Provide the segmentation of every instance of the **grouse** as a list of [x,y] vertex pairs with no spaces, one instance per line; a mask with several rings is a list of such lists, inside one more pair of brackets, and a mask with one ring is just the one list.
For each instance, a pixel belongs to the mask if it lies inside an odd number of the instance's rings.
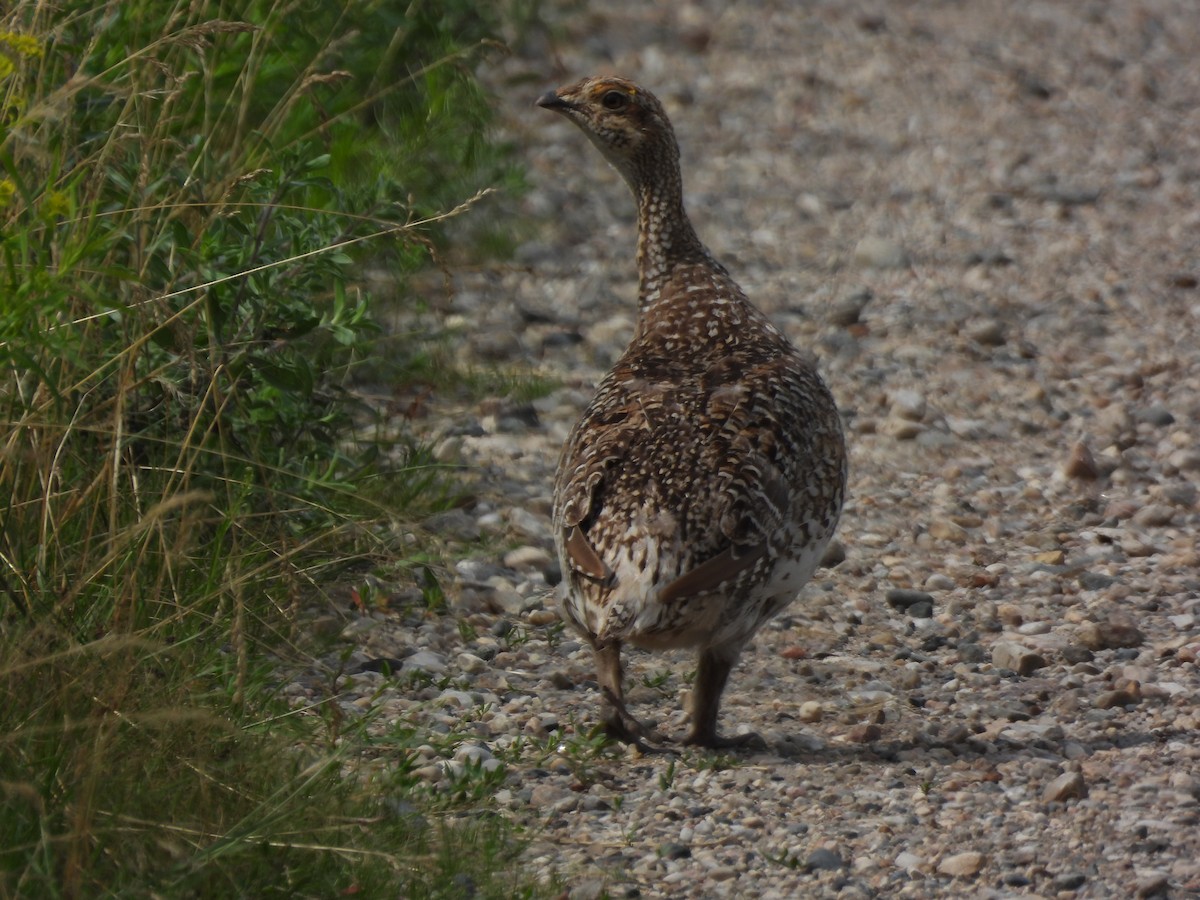
[[588,641],[594,652],[605,726],[611,737],[644,746],[660,737],[632,716],[623,699],[621,651],[625,643],[646,649],[695,648],[699,651],[687,743],[711,748],[746,742],[717,735],[720,697],[743,648],[760,627],[792,602],[818,565],[839,519],[846,487],[847,458],[841,422],[833,397],[814,367],[754,305],[699,239],[684,209],[678,143],[663,106],[652,93],[621,77],[590,77],[541,96],[536,105],[561,114],[578,126],[630,186],[637,205],[638,316],[632,342],[603,381],[563,446],[554,486],[553,528],[563,576],[561,606],[566,621]]

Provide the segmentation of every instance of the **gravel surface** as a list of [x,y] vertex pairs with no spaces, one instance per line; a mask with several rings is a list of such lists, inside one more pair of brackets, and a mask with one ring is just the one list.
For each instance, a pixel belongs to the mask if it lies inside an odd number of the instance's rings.
[[[465,354],[556,378],[564,386],[534,404],[426,398],[416,429],[435,440],[439,459],[464,465],[477,500],[425,523],[459,558],[446,586],[455,617],[418,614],[410,588],[390,587],[392,612],[327,614],[321,621],[353,648],[337,699],[349,711],[380,701],[384,722],[415,723],[435,735],[413,758],[416,774],[438,790],[465,772],[500,770],[494,809],[526,827],[530,868],[564,875],[572,897],[1200,897],[1200,502],[1200,61],[1200,19],[1192,0],[1125,2],[778,2],[648,4],[613,0],[562,9],[553,30],[532,33],[489,73],[533,183],[522,212],[540,223],[511,266],[454,270],[436,319],[458,325]],[[600,377],[631,337],[635,307],[633,201],[576,129],[531,105],[538,93],[596,71],[621,72],[656,91],[672,115],[681,144],[689,209],[700,234],[760,307],[816,358],[844,413],[851,447],[850,496],[838,535],[845,559],[820,573],[788,612],[761,632],[734,673],[722,713],[724,731],[759,731],[767,751],[646,757],[586,740],[599,704],[589,650],[561,626],[546,588],[557,579],[548,519],[556,453]],[[680,736],[692,657],[629,652],[632,711]],[[300,703],[328,695],[320,664],[289,688]]]

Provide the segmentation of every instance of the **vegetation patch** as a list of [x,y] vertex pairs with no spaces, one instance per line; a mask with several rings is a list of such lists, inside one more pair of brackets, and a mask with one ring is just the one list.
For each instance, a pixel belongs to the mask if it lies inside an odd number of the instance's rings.
[[356,770],[361,743],[352,729],[322,730],[320,717],[296,715],[280,700],[270,654],[288,651],[299,603],[348,560],[385,547],[380,521],[417,518],[453,502],[454,486],[414,441],[381,445],[353,388],[359,371],[436,379],[423,338],[383,341],[359,274],[367,257],[395,272],[399,285],[445,243],[444,219],[477,210],[488,192],[520,185],[504,149],[489,138],[490,107],[472,69],[492,49],[506,8],[467,3],[257,2],[234,8],[216,2],[38,3],[27,0],[0,12],[0,498],[0,869],[0,896],[145,896],[523,895],[540,891],[515,865],[513,834],[493,819],[455,817],[479,796],[409,815],[405,766],[374,768],[369,781]]

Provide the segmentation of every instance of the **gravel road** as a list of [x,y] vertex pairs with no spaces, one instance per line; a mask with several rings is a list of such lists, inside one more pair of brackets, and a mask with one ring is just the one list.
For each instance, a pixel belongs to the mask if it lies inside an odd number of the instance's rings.
[[[1200,897],[1200,502],[1200,13],[1191,0],[1111,2],[631,2],[567,4],[488,73],[533,184],[520,212],[538,223],[509,266],[457,269],[435,316],[460,328],[462,351],[477,359],[544,373],[564,386],[534,404],[430,398],[416,427],[473,480],[476,502],[425,524],[460,558],[448,582],[454,617],[391,612],[334,621],[366,670],[339,683],[348,710],[380,696],[387,715],[448,736],[419,750],[418,771],[436,789],[470,764],[507,773],[493,807],[527,827],[529,867],[565,875],[572,897]],[[851,449],[850,497],[838,535],[845,559],[821,571],[787,614],[762,631],[733,674],[721,727],[761,733],[766,751],[646,757],[618,748],[598,753],[585,737],[599,705],[589,650],[561,626],[546,588],[556,577],[548,520],[553,469],[565,433],[632,332],[635,295],[633,201],[578,131],[531,104],[541,91],[600,70],[624,74],[655,90],[671,114],[681,143],[688,208],[701,235],[761,308],[816,358],[844,413]],[[688,654],[629,654],[633,712],[679,736],[693,661]],[[380,657],[435,676],[430,684],[369,671]],[[316,676],[290,686],[299,701],[320,694]]]

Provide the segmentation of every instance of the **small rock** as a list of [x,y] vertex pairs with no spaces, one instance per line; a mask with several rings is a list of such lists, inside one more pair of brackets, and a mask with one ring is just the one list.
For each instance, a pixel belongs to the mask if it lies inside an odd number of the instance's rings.
[[348,669],[348,674],[356,674],[370,672],[379,673],[385,676],[389,676],[399,673],[404,665],[404,661],[393,657],[376,657],[364,661]]
[[862,311],[873,298],[872,291],[864,289],[856,291],[834,304],[827,314],[827,318],[830,324],[846,327],[857,324],[861,318]]
[[529,806],[543,810],[552,808],[561,803],[575,797],[569,789],[556,784],[542,783],[533,787]]
[[1149,898],[1167,895],[1170,889],[1170,881],[1168,873],[1153,871],[1139,871],[1135,891],[1136,898]]
[[403,660],[403,668],[405,672],[418,670],[433,674],[440,674],[446,671],[447,665],[445,659],[442,655],[430,650],[420,650]]
[[1078,582],[1081,588],[1092,591],[1101,590],[1110,586],[1115,583],[1116,579],[1112,576],[1103,573],[1093,572],[1082,572],[1078,578]]
[[1076,442],[1072,447],[1069,455],[1063,466],[1063,473],[1066,477],[1083,480],[1096,480],[1100,474],[1093,455],[1091,451],[1084,442]]
[[1170,525],[1175,515],[1175,510],[1170,506],[1163,504],[1151,504],[1137,511],[1133,517],[1133,523],[1147,527],[1160,527]]
[[549,625],[559,622],[559,617],[556,611],[551,609],[536,609],[529,612],[527,616],[527,620],[531,625],[540,626]]
[[463,672],[469,674],[478,674],[487,670],[488,666],[486,661],[474,654],[465,651],[458,654],[456,661],[459,669]]
[[455,751],[453,758],[457,761],[467,763],[481,764],[494,760],[494,756],[487,747],[477,744],[464,744]]
[[830,541],[825,550],[821,560],[820,566],[824,568],[833,568],[846,560],[846,551],[844,545],[839,541],[835,539]]
[[900,268],[909,265],[909,256],[900,244],[890,239],[876,236],[868,236],[861,239],[856,246],[854,252],[854,261],[862,266],[877,269]]
[[846,864],[842,857],[835,851],[827,848],[820,848],[810,853],[805,862],[804,867],[806,871],[824,870],[833,871],[844,868]]
[[908,851],[902,851],[894,858],[894,863],[895,867],[909,874],[920,872],[926,861],[921,857]]
[[856,743],[869,743],[879,740],[882,735],[882,731],[879,725],[874,723],[862,723],[852,727],[846,733],[847,740]]
[[1064,802],[1070,799],[1084,799],[1088,793],[1087,785],[1081,773],[1077,772],[1066,772],[1056,778],[1047,785],[1043,791],[1043,800],[1047,802]]
[[1091,662],[1094,658],[1093,652],[1089,649],[1078,644],[1067,644],[1061,648],[1060,652],[1066,662],[1073,664]]
[[689,858],[692,856],[690,847],[684,844],[670,842],[660,845],[657,849],[657,854],[660,858],[674,860]]
[[1165,427],[1174,424],[1176,420],[1174,415],[1164,407],[1156,405],[1139,410],[1136,414],[1136,418],[1139,422],[1143,422],[1154,427]]
[[879,426],[879,433],[889,436],[901,441],[914,440],[925,431],[925,426],[918,422],[907,419],[898,418],[889,416]]
[[969,535],[964,527],[948,519],[936,519],[929,524],[928,529],[929,536],[936,540],[940,540],[958,544],[965,543]]
[[983,853],[976,851],[967,851],[943,858],[936,869],[939,873],[956,877],[972,877],[978,874],[985,862],[985,857]]
[[434,514],[426,519],[423,524],[425,529],[434,534],[466,543],[472,543],[479,540],[482,535],[482,531],[476,519],[463,509],[454,509]]
[[1103,622],[1085,622],[1080,625],[1077,635],[1080,643],[1091,650],[1138,647],[1145,641],[1144,635],[1132,622],[1122,617],[1113,617]]
[[452,435],[442,439],[435,444],[432,450],[433,457],[440,463],[451,465],[458,463],[461,459],[463,443],[462,436]]
[[890,410],[890,415],[898,419],[919,422],[924,418],[927,410],[927,404],[925,398],[914,390],[900,390],[891,396],[892,403]]
[[1009,641],[1002,641],[995,644],[992,651],[992,662],[997,668],[1010,670],[1022,676],[1027,676],[1047,665],[1047,660],[1036,652],[1019,644]]
[[926,580],[924,586],[927,591],[942,590],[953,590],[957,585],[953,578],[942,573],[933,573]]
[[1139,702],[1139,698],[1129,691],[1125,690],[1111,690],[1101,694],[1096,698],[1095,706],[1100,709],[1109,709],[1126,706],[1135,705]]
[[1082,887],[1087,881],[1086,875],[1077,872],[1067,872],[1055,876],[1052,883],[1055,891],[1075,891]]
[[914,619],[928,619],[933,617],[933,606],[932,602],[922,601],[911,605],[907,611],[909,616]]
[[508,523],[512,529],[525,537],[537,540],[548,539],[550,535],[547,519],[520,507],[513,507],[507,511],[506,516]]
[[1005,625],[1011,628],[1019,628],[1024,622],[1024,612],[1021,607],[1011,603],[1002,603],[997,608],[997,618]]
[[1159,486],[1151,491],[1172,505],[1188,509],[1195,507],[1200,491],[1196,485],[1190,482],[1181,482]]
[[819,701],[811,700],[802,703],[798,711],[798,717],[802,722],[811,723],[821,721],[824,712],[822,704]]
[[540,569],[549,565],[552,560],[551,554],[543,548],[534,546],[523,546],[505,553],[503,560],[505,566],[512,569]]
[[1200,471],[1200,451],[1191,449],[1181,449],[1172,453],[1168,459],[1170,464],[1181,471]]
[[1005,329],[1001,323],[993,319],[981,319],[971,322],[965,331],[970,339],[983,346],[1003,346],[1006,341]]
[[986,657],[986,653],[982,645],[973,641],[964,641],[957,646],[957,654],[960,661],[971,664],[983,662]]
[[886,602],[894,609],[905,612],[915,605],[926,604],[931,608],[934,600],[932,595],[924,591],[899,588],[888,590],[885,595]]
[[572,886],[567,896],[569,900],[598,900],[609,896],[607,879],[602,878],[594,878],[581,881]]

